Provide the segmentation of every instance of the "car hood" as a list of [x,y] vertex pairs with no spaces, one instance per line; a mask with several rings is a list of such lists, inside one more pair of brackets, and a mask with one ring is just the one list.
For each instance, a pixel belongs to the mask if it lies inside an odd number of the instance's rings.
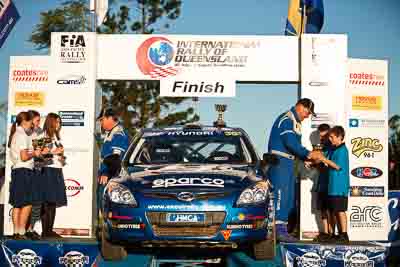
[[122,176],[113,180],[126,186],[133,191],[139,190],[164,191],[177,191],[190,189],[195,191],[199,190],[222,191],[232,189],[241,189],[263,179],[256,176],[253,168],[241,165],[236,166],[230,165],[215,165],[211,164],[203,165],[173,164],[175,165],[143,166],[130,168],[124,171]]

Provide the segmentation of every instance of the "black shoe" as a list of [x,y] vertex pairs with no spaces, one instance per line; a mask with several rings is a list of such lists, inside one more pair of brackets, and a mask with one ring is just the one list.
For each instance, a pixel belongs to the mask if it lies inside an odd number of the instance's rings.
[[53,231],[49,231],[51,232],[43,233],[42,234],[42,238],[49,238],[58,239],[62,239],[63,237],[55,232]]
[[349,243],[349,238],[347,232],[343,233],[339,233],[339,234],[336,239],[336,242],[345,244]]
[[35,241],[36,239],[36,241],[41,239],[40,235],[37,232],[33,231],[29,231],[25,233],[25,235],[27,238]]
[[15,234],[13,236],[14,241],[15,240],[28,240],[28,239],[25,235]]
[[322,233],[320,233],[312,240],[315,242],[328,242],[332,240],[332,236],[330,234],[321,232]]

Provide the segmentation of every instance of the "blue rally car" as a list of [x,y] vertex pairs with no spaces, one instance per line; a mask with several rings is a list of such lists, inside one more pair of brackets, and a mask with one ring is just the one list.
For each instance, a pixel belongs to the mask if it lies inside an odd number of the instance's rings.
[[103,199],[102,254],[106,258],[112,259],[113,251],[133,245],[148,247],[162,246],[167,247],[191,246],[196,248],[219,247],[235,248],[245,244],[252,246],[255,259],[272,259],[275,254],[275,238],[274,215],[271,187],[262,170],[262,163],[249,139],[248,135],[240,128],[221,128],[190,125],[179,127],[156,129],[144,129],[135,137],[123,161],[123,166],[120,176],[110,180],[104,192]]

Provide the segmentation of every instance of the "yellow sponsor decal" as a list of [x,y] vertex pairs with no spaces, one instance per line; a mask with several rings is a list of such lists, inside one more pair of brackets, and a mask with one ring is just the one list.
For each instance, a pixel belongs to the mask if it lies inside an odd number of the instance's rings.
[[352,98],[352,109],[355,110],[381,110],[382,108],[382,96],[363,96],[353,95]]
[[16,92],[15,95],[15,106],[18,107],[42,107],[44,106],[45,98],[45,94],[42,92],[24,91],[26,92]]
[[236,131],[226,131],[224,132],[225,136],[239,136],[242,134],[240,132]]
[[[356,156],[358,159],[362,154],[366,157],[374,157],[373,152],[380,152],[383,150],[383,145],[381,144],[379,139],[366,137],[358,137],[351,139],[352,149],[352,154]],[[366,152],[371,152],[373,153],[371,154]]]

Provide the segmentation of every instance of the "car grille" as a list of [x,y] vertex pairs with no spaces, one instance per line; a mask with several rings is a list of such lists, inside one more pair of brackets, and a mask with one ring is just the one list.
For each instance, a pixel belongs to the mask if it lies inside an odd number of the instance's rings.
[[226,215],[225,212],[204,212],[206,218],[204,222],[196,223],[171,223],[167,222],[166,218],[167,212],[147,212],[146,214],[149,221],[152,226],[154,234],[157,236],[166,236],[189,237],[207,237],[216,235],[221,225],[224,221]]
[[[218,198],[222,198],[230,195],[232,193],[228,192],[202,192],[200,193],[194,193],[194,200],[206,200]],[[177,194],[179,193],[174,193],[156,192],[153,192],[149,193],[144,193],[143,196],[147,198],[158,199],[177,199]]]

